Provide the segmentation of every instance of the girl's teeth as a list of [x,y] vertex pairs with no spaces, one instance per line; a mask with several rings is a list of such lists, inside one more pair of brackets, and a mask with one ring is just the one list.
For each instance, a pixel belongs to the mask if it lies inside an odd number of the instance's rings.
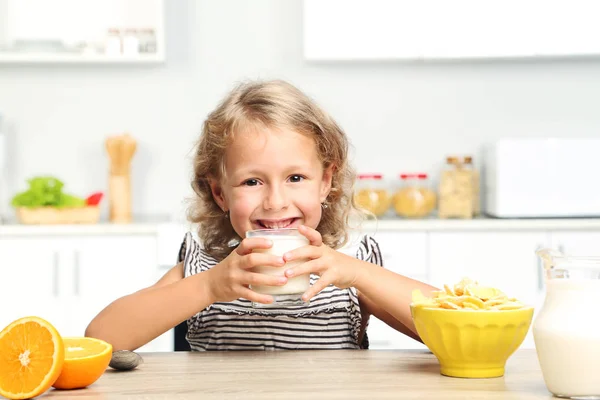
[[289,225],[291,221],[292,220],[284,220],[286,221],[276,222],[261,222],[262,225],[269,229],[276,229],[283,228]]

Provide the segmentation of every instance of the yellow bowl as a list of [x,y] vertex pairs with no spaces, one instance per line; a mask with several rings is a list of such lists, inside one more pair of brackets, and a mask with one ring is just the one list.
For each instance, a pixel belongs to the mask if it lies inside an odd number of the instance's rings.
[[504,375],[506,361],[518,348],[525,338],[531,324],[534,310],[530,307],[513,310],[492,311],[488,310],[451,310],[447,309],[415,307],[411,306],[411,313],[418,333],[424,343],[439,360],[442,375],[466,378],[486,378],[499,377]]

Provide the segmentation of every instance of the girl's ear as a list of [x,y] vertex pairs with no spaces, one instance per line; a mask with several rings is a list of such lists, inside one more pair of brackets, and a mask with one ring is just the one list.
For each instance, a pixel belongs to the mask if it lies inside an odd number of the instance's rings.
[[222,188],[220,183],[217,179],[209,178],[209,184],[211,189],[212,195],[215,201],[218,205],[224,212],[228,211],[227,201],[224,196]]
[[320,200],[322,204],[327,198],[331,190],[332,184],[332,179],[335,166],[329,165],[324,169],[322,179],[321,185]]

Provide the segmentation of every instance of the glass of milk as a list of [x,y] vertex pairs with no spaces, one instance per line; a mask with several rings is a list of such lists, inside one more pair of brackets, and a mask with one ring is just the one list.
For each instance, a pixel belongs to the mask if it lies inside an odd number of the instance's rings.
[[546,284],[546,296],[543,305],[532,327],[536,350],[546,386],[551,393],[558,397],[571,398],[600,399],[600,320],[598,315],[600,308],[600,258],[564,256],[556,253],[551,256],[546,253],[545,262]]
[[[305,304],[301,298],[302,294],[310,287],[310,274],[291,277],[286,284],[281,286],[265,286],[253,285],[251,289],[259,293],[272,295],[275,301],[271,304],[253,303],[253,307],[278,307],[288,305],[296,305]],[[271,248],[267,249],[254,249],[254,252],[258,252],[271,254],[282,257],[285,253],[298,248],[309,245],[309,240],[294,228],[283,228],[281,229],[263,229],[248,231],[246,233],[246,238],[255,237],[261,237],[271,240],[273,244]],[[254,272],[270,275],[279,276],[283,276],[286,270],[307,261],[308,260],[292,260],[281,267],[261,266],[254,267]]]

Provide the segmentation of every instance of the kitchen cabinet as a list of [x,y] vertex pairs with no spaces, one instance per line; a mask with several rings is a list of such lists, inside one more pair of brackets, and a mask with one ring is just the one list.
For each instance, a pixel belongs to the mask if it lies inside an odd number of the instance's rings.
[[511,58],[517,57],[578,56],[600,54],[600,44],[594,39],[600,35],[600,28],[595,19],[600,7],[596,2],[585,0],[532,1],[504,0],[491,1],[465,0],[303,0],[303,33],[304,57],[309,60],[386,60]]
[[[63,336],[83,336],[87,325],[95,315],[117,298],[134,292],[155,282],[158,268],[156,236],[151,235],[136,235],[132,236],[105,236],[13,238],[1,237],[0,242],[0,275],[8,288],[1,295],[2,304],[7,305],[0,315],[0,323],[4,326],[14,319],[28,315],[35,315],[45,318],[55,326]],[[140,351],[169,351],[173,349],[172,332],[168,332],[140,349]]]
[[390,327],[382,321],[372,316],[370,319],[367,331],[370,345],[369,348],[375,350],[404,349],[426,349],[427,347],[423,344],[401,333]]
[[431,280],[432,284],[440,287],[444,284],[456,283],[465,276],[477,280],[481,284],[500,288],[510,296],[519,298],[525,301],[531,301],[540,288],[540,273],[538,259],[535,252],[538,248],[546,246],[550,243],[549,234],[543,231],[537,232],[438,232],[430,234],[430,258]]
[[[507,231],[503,232],[440,232],[430,233],[430,264],[431,282],[434,286],[441,287],[445,284],[453,284],[466,277],[476,280],[482,285],[493,286],[503,290],[508,296],[517,298],[523,302],[535,306],[537,315],[543,289],[543,277],[540,262],[534,251],[550,244],[550,234],[545,231]],[[531,330],[523,345],[524,349],[534,347]]]
[[551,233],[552,247],[566,254],[577,256],[591,256],[600,257],[600,232],[596,231],[568,231],[552,231]]
[[77,311],[78,321],[71,326],[75,334],[83,334],[88,322],[99,312],[110,303],[118,298],[139,290],[153,283],[156,263],[156,240],[152,236],[126,237],[97,237],[83,238],[76,241],[71,260],[72,295]]
[[[372,235],[379,245],[385,268],[402,275],[423,281],[428,281],[427,253],[428,239],[426,232],[377,232]],[[423,349],[424,345],[396,331],[380,320],[372,316],[367,330],[371,349],[399,349],[403,348],[414,349]]]
[[419,280],[424,280],[428,279],[428,237],[426,232],[377,232],[372,236],[378,243],[381,251],[385,268],[397,273]]
[[[91,318],[113,300],[152,284],[174,265],[184,233],[191,228],[182,224],[134,224],[130,225],[98,224],[93,226],[22,226],[0,225],[0,279],[4,285],[0,295],[0,325],[4,326],[16,318],[26,315],[38,315],[50,320],[64,335],[82,335]],[[495,286],[535,307],[535,318],[544,301],[544,275],[535,251],[539,247],[550,246],[574,255],[600,255],[600,219],[553,220],[509,220],[480,218],[472,220],[385,220],[364,223],[344,252],[354,255],[361,232],[372,235],[380,245],[386,269],[438,286],[455,283],[466,276],[485,284]],[[425,348],[421,344],[397,332],[372,316],[368,331],[372,349]],[[143,351],[173,351],[173,329],[138,350]],[[531,330],[522,346],[527,349],[534,346]]]
[[[156,272],[158,268],[157,253],[157,239],[152,235],[124,237],[99,237],[84,238],[78,241],[78,245],[74,253],[74,266],[73,280],[74,294],[77,298],[78,320],[73,322],[72,328],[83,333],[88,322],[99,312],[115,300],[121,297],[138,291],[156,282]],[[139,351],[167,351],[172,349],[172,333],[168,332],[139,349]]]
[[15,239],[2,237],[0,241],[0,280],[2,284],[2,290],[0,290],[0,329],[17,319],[24,316],[35,315],[51,321],[60,332],[68,328],[67,315],[63,309],[67,302],[63,294],[65,289],[64,284],[60,279],[65,271],[61,269],[61,255],[59,247],[60,241],[49,238],[31,239]]
[[83,2],[76,0],[0,0],[0,63],[159,63],[164,61],[165,53],[164,10],[164,0],[91,0]]
[[[157,258],[157,246],[156,239],[153,235],[141,236],[123,237],[97,237],[83,238],[78,241],[73,253],[72,278],[74,300],[72,304],[76,310],[72,313],[78,317],[71,321],[70,328],[78,335],[83,335],[85,328],[94,316],[113,301],[121,297],[138,291],[156,282]],[[171,350],[170,334],[168,333],[138,350],[143,351],[159,351],[163,349]],[[160,346],[170,344],[170,347]]]

